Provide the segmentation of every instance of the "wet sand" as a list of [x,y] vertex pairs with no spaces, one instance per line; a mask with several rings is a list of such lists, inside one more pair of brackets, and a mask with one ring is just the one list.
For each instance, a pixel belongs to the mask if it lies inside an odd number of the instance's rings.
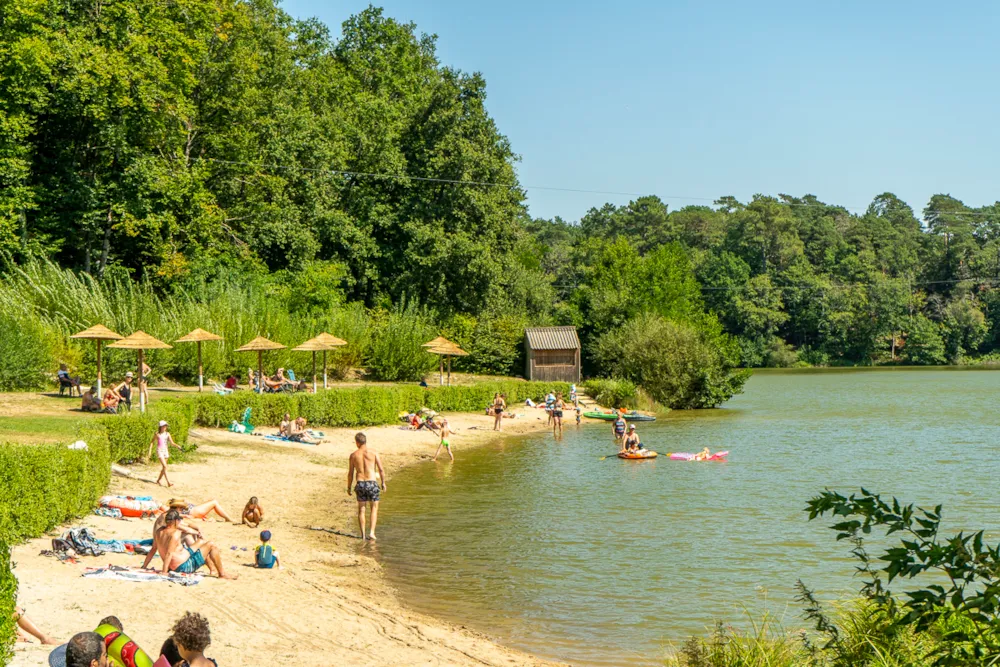
[[[236,521],[250,495],[259,496],[266,518],[258,530],[213,519],[200,523],[204,535],[221,547],[226,568],[240,577],[236,582],[206,577],[196,586],[83,579],[84,568],[114,565],[140,567],[142,556],[110,553],[98,558],[81,557],[76,565],[38,555],[63,528],[14,548],[15,570],[20,582],[19,603],[42,629],[63,642],[77,632],[93,629],[104,615],[115,614],[123,621],[125,631],[154,658],[174,621],[187,611],[203,613],[211,623],[213,643],[206,653],[224,665],[294,664],[299,665],[546,665],[553,664],[501,646],[480,633],[411,612],[387,582],[374,557],[380,543],[307,528],[313,525],[356,536],[356,500],[346,493],[347,456],[354,450],[354,429],[327,430],[320,446],[280,442],[218,430],[198,429],[191,432],[200,449],[193,461],[170,466],[171,490],[137,479],[113,478],[110,493],[152,496],[160,502],[179,496],[196,503],[215,498]],[[390,480],[379,509],[383,516],[406,499],[394,497],[391,476],[397,469],[432,458],[439,439],[431,433],[388,426],[368,429],[369,446],[381,454]],[[436,465],[461,465],[462,449],[493,440],[492,416],[465,414],[448,416],[455,435],[450,439],[458,462],[451,464],[444,450]],[[90,515],[70,525],[90,527],[100,539],[150,537],[152,521],[135,519],[125,521]],[[273,532],[272,544],[281,557],[284,570],[257,570],[250,566],[261,528]],[[521,408],[516,419],[504,419],[503,436],[546,430],[544,411]],[[46,665],[49,649],[34,642],[16,644],[13,666]],[[131,468],[140,477],[154,481],[159,466]]]

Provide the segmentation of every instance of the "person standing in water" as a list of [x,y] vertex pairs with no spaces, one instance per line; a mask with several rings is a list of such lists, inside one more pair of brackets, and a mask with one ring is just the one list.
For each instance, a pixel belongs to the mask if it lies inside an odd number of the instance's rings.
[[157,455],[161,465],[161,471],[156,482],[159,486],[161,479],[165,480],[168,487],[172,486],[167,476],[167,461],[169,457],[169,445],[181,450],[182,449],[173,439],[168,430],[168,422],[161,420],[158,424],[158,431],[151,441],[148,453],[147,458],[151,457],[154,445],[157,450]]
[[432,460],[436,461],[442,447],[444,447],[447,451],[451,460],[454,461],[454,457],[450,447],[450,443],[448,439],[453,433],[450,429],[447,419],[444,419],[441,429],[439,445]]
[[[377,522],[378,506],[380,498],[380,486],[383,493],[386,489],[385,475],[381,460],[377,453],[367,448],[367,439],[365,433],[357,433],[355,439],[357,450],[350,455],[347,483],[347,492],[349,496],[352,492],[352,484],[356,480],[354,491],[358,504],[358,521],[362,539],[376,540],[375,530]],[[367,537],[365,531],[365,508],[366,504],[370,510],[370,522],[371,530]],[[381,486],[376,478],[376,471],[381,482]]]
[[623,415],[619,412],[613,424],[613,433],[616,445],[619,445],[620,451],[624,451],[624,439],[627,425]]
[[552,407],[553,435],[562,434],[562,421],[564,413],[565,403],[562,397],[562,393],[557,393],[553,402]]

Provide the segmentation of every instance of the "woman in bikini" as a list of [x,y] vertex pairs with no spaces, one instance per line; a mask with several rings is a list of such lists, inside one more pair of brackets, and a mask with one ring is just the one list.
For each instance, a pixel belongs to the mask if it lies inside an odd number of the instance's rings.
[[562,421],[565,404],[561,393],[557,393],[553,405],[552,411],[553,431],[554,435],[562,433]]
[[180,446],[176,444],[168,430],[168,422],[161,420],[158,425],[158,431],[151,441],[147,458],[151,457],[154,445],[157,450],[157,455],[161,465],[161,471],[156,483],[159,485],[161,479],[165,480],[168,487],[172,486],[167,476],[167,461],[169,457],[169,447],[172,446],[179,450],[183,450]]
[[494,426],[494,430],[499,431],[501,430],[501,425],[502,419],[506,406],[503,396],[499,393],[497,393],[494,398],[493,405],[493,412],[495,419]]

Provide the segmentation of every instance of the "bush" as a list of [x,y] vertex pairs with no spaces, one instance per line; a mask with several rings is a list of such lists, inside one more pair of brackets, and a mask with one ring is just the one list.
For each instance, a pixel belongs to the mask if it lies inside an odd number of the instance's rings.
[[915,365],[926,365],[943,364],[946,360],[946,349],[940,326],[922,314],[919,314],[910,319],[908,333],[901,351],[901,356],[905,362]]
[[277,426],[286,411],[294,417],[303,416],[313,425],[335,427],[363,427],[396,423],[399,412],[411,412],[425,406],[437,411],[478,412],[491,402],[495,393],[506,393],[509,405],[529,398],[539,401],[550,391],[561,391],[568,397],[569,385],[562,383],[527,382],[511,380],[465,386],[426,388],[415,386],[363,386],[348,388],[335,388],[315,394],[261,394],[241,392],[225,396],[202,394],[193,399],[194,423],[208,427],[222,427],[239,420],[247,407],[252,408],[251,422],[255,425]]
[[[176,443],[182,447],[187,444],[188,434],[192,419],[193,409],[187,402],[165,399],[150,407],[144,415],[137,410],[98,418],[92,422],[102,429],[111,447],[111,459],[116,462],[127,463],[143,459],[148,454],[151,441],[158,429],[157,425],[160,420],[165,420],[171,425],[169,429]],[[183,460],[183,452],[176,454],[170,453],[177,460]]]
[[11,570],[10,546],[19,540],[36,537],[70,518],[87,513],[97,498],[106,490],[110,477],[110,444],[100,428],[87,431],[88,451],[68,450],[65,445],[24,445],[12,443],[0,443],[0,663],[6,664],[14,637],[13,608],[16,597],[16,580]]
[[605,379],[591,379],[582,383],[583,390],[595,401],[602,406],[612,408],[623,408],[634,409],[638,407],[637,402],[638,398],[636,385],[629,380]]
[[418,314],[414,306],[390,311],[380,311],[374,314],[372,325],[373,334],[366,361],[367,368],[376,379],[386,381],[419,381],[438,364],[437,356],[428,353],[422,345],[435,337],[434,329],[427,319]]
[[52,339],[51,333],[38,318],[10,304],[0,303],[0,391],[20,391],[40,389],[51,386],[50,375],[55,373],[58,367],[58,363],[49,343]]
[[693,325],[674,322],[657,315],[647,313],[601,337],[595,345],[595,356],[602,367],[610,370],[614,376],[630,380],[641,386],[656,401],[670,408],[685,409],[715,407],[741,391],[750,372],[735,370],[736,356],[731,340],[717,331],[696,329]]

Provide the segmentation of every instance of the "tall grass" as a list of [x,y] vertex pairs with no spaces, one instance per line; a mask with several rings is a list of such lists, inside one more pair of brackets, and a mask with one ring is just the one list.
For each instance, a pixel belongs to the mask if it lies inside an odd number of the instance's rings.
[[[349,345],[328,354],[333,377],[345,376],[351,367],[370,366],[376,378],[415,381],[437,361],[418,346],[436,335],[431,318],[414,308],[369,312],[359,304],[336,304],[327,309],[293,310],[286,291],[275,289],[266,281],[238,276],[200,284],[191,292],[182,290],[169,294],[158,294],[149,282],[137,282],[112,267],[102,279],[60,268],[54,263],[38,260],[15,268],[0,280],[0,390],[34,389],[45,386],[63,361],[88,384],[96,375],[96,347],[93,341],[69,339],[69,335],[99,322],[124,336],[140,329],[175,346],[172,350],[148,350],[146,357],[155,378],[166,377],[189,383],[197,376],[197,346],[173,341],[197,327],[222,335],[223,341],[202,343],[205,376],[220,379],[235,371],[241,379],[256,362],[255,354],[236,352],[236,348],[260,334],[289,348],[264,354],[266,368],[289,367],[303,378],[311,374],[311,354],[291,351],[291,348],[325,330],[348,341]],[[105,349],[103,360],[105,378],[117,378],[135,367],[137,355],[133,351]]]

